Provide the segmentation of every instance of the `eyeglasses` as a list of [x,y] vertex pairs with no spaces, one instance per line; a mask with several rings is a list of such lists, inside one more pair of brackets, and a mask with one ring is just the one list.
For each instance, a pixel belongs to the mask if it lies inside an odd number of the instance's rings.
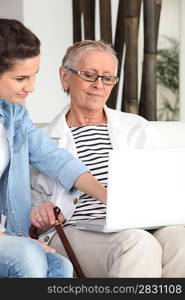
[[105,76],[105,75],[103,76],[93,73],[86,71],[77,70],[70,68],[66,66],[64,67],[71,72],[75,73],[76,74],[82,79],[90,82],[94,82],[99,78],[101,78],[103,83],[107,85],[115,85],[118,81],[118,77],[112,76]]

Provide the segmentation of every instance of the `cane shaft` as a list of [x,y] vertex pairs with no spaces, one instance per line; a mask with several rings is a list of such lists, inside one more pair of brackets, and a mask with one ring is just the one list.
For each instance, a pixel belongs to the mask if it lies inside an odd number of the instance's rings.
[[54,211],[56,219],[55,228],[64,247],[68,256],[72,263],[75,271],[78,277],[84,278],[85,276],[82,270],[75,254],[64,231],[61,225],[60,225],[58,221],[57,223],[58,217],[59,212],[60,214],[60,210],[57,206],[56,208],[55,206]]

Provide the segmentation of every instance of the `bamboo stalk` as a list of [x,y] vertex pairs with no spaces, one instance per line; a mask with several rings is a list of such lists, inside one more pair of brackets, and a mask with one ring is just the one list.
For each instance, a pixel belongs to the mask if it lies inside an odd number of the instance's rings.
[[[124,21],[126,4],[126,0],[119,0],[119,2],[117,14],[117,21],[116,26],[115,37],[114,48],[117,54],[118,62],[118,77],[120,77],[121,71],[122,62],[123,58],[123,51],[124,47],[125,35],[124,30],[125,32],[125,25],[124,27],[125,22]],[[113,89],[109,98],[107,102],[107,105],[112,108],[115,109],[117,104],[118,90],[119,90],[120,80]]]
[[111,1],[109,0],[99,0],[100,14],[100,33],[101,39],[112,44],[112,28],[111,11]]
[[161,10],[162,4],[162,0],[156,0],[156,24],[157,28],[156,33],[156,46],[157,48],[158,37],[158,33],[160,20]]
[[159,26],[161,5],[161,0],[143,0],[144,4],[143,9],[144,7],[144,57],[142,78],[141,91],[140,101],[139,108],[139,114],[149,120],[153,120],[153,121],[157,119],[157,101],[156,97],[157,93],[156,91],[157,87],[156,78],[156,70],[157,48],[158,30]]
[[94,40],[95,38],[95,0],[80,0],[81,10],[82,14],[83,12],[84,20],[84,39],[89,39]]
[[73,20],[73,42],[76,42],[81,40],[82,39],[82,35],[81,20],[81,14],[80,1],[78,0],[72,0],[72,4]]
[[124,76],[124,86],[123,93],[121,111],[125,110],[132,113],[138,113],[138,33],[140,14],[141,4],[141,0],[127,0],[126,5],[125,29],[126,53],[125,61]]

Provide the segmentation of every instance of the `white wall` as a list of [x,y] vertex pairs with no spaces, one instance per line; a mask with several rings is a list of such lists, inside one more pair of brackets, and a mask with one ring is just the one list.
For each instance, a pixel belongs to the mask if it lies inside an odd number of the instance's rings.
[[0,0],[0,17],[10,18],[14,18],[19,20],[22,21],[23,21],[23,7],[22,0]]
[[55,116],[68,101],[68,97],[63,93],[60,82],[58,70],[61,64],[61,60],[65,52],[66,48],[72,44],[72,12],[71,1],[67,0],[31,0],[33,1],[24,0],[24,9],[23,13],[24,17],[24,24],[30,28],[40,39],[42,44],[41,49],[42,58],[41,63],[40,70],[38,74],[35,92],[27,99],[26,105],[29,111],[30,115],[34,122],[50,122]]

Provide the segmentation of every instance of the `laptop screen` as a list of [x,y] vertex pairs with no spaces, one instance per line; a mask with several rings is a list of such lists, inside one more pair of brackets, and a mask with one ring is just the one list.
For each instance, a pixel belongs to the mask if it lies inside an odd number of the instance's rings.
[[107,227],[110,229],[120,228],[124,229],[129,228],[154,228],[168,225],[185,224],[185,148],[160,148],[155,149],[118,150],[110,151],[108,183],[107,216]]

